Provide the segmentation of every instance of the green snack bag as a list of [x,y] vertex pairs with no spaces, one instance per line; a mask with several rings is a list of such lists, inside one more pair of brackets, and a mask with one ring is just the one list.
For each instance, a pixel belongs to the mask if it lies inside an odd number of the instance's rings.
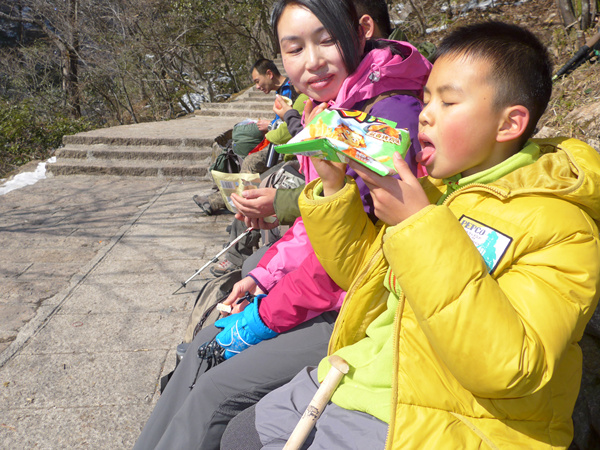
[[393,163],[393,154],[398,151],[404,159],[411,142],[408,130],[395,128],[397,124],[391,121],[374,117],[360,111],[337,109],[324,111],[318,115],[298,134],[287,143],[276,147],[277,152],[285,154],[297,154],[316,157],[336,162],[347,162],[351,159],[364,165],[371,170],[382,176],[396,173]]

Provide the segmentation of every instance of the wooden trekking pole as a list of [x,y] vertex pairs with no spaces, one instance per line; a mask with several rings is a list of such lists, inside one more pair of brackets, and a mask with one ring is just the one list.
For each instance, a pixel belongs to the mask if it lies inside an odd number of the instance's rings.
[[284,450],[295,450],[300,449],[329,401],[344,375],[348,373],[349,367],[347,361],[336,355],[331,355],[328,359],[332,366],[294,429],[283,449]]

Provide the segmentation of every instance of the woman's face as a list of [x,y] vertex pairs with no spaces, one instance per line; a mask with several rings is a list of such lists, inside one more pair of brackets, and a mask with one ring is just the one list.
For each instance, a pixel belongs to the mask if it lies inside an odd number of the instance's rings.
[[348,74],[341,55],[333,39],[316,16],[307,9],[298,5],[289,5],[284,10],[277,24],[277,28],[284,67],[294,87],[301,92],[318,101],[325,102],[336,98],[341,86]]

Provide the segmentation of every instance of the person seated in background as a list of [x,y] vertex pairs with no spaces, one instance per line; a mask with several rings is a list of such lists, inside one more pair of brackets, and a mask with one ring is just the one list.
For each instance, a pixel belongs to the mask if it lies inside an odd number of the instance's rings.
[[[255,152],[249,153],[262,143],[278,145],[285,143],[291,138],[286,125],[277,114],[272,120],[261,119],[244,121],[234,126],[232,133],[233,145],[233,151],[243,158],[240,173],[262,173],[267,170],[267,161],[268,151],[266,147]],[[255,62],[251,70],[251,75],[255,88],[268,95],[273,90],[280,96],[289,98],[293,102],[293,108],[299,109],[301,114],[304,107],[303,102],[309,98],[303,95],[301,99],[290,82],[288,78],[282,75],[272,60],[261,58]],[[205,195],[194,195],[193,199],[206,215],[211,215],[226,208],[225,204],[219,192]]]
[[[456,29],[442,41],[424,92],[424,107],[419,118],[420,159],[430,176],[417,179],[398,153],[393,159],[400,178],[382,177],[355,163],[349,163],[370,188],[379,222],[375,225],[365,213],[355,181],[346,176],[346,166],[314,159],[320,178],[307,185],[299,203],[306,230],[320,262],[340,287],[348,290],[327,351],[344,359],[350,367],[302,448],[436,449],[441,448],[567,448],[573,437],[572,413],[581,381],[582,355],[578,343],[597,305],[600,288],[600,154],[577,139],[529,140],[552,94],[551,65],[547,50],[532,33],[515,25],[489,21]],[[325,357],[316,369],[305,368],[291,382],[274,391],[231,421],[221,441],[221,449],[235,449],[282,448],[331,366]]]

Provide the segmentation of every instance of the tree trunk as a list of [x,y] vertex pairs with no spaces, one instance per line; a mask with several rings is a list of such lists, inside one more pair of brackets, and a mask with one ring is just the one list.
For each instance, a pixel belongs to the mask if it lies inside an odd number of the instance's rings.
[[63,92],[65,99],[65,105],[72,116],[77,118],[81,117],[81,110],[79,90],[78,68],[79,62],[78,15],[78,0],[69,0],[68,7],[68,22],[70,25],[71,48],[65,48],[62,55],[63,61]]
[[565,27],[569,27],[576,23],[577,21],[575,17],[572,5],[570,0],[556,0],[556,3],[559,10]]
[[77,54],[67,49],[63,55],[63,90],[65,101],[65,106],[73,117],[77,118],[81,117],[81,110],[79,90],[78,65],[79,60]]
[[[581,0],[581,30],[585,30],[590,27],[591,23],[590,6],[590,0]],[[593,3],[597,0],[592,0]]]
[[[19,21],[18,23],[17,21],[17,41],[19,44],[23,44],[25,36],[25,30],[24,23]],[[16,9],[18,17],[23,17],[23,8],[21,2],[19,1],[16,7]]]

